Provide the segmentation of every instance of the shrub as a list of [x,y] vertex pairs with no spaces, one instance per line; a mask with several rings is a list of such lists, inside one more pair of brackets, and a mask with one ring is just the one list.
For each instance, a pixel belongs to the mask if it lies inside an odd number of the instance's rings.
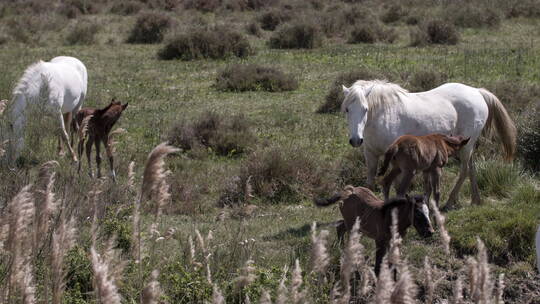
[[364,22],[355,26],[351,32],[348,43],[374,43],[378,41],[385,42],[393,43],[397,37],[397,34],[393,28],[386,28],[375,19],[371,20],[373,21]]
[[136,23],[132,29],[129,36],[127,40],[128,43],[158,43],[162,41],[164,37],[165,32],[172,24],[172,19],[163,13],[155,12],[147,12],[138,16]]
[[285,24],[276,31],[269,41],[269,46],[272,48],[282,49],[301,48],[310,49],[318,47],[322,45],[322,33],[316,25],[309,23],[296,22],[294,23]]
[[198,10],[204,12],[212,12],[217,10],[221,6],[222,2],[222,0],[185,0],[184,3],[184,8],[187,9],[193,9]]
[[178,7],[181,2],[182,1],[174,0],[141,0],[150,8],[156,10],[160,10],[171,11]]
[[262,31],[260,27],[257,23],[253,22],[246,25],[246,31],[247,33],[255,36],[260,37],[262,36]]
[[411,32],[411,46],[420,46],[430,44],[448,44],[450,45],[457,44],[459,40],[459,34],[454,25],[446,21],[440,20],[432,20],[418,26],[413,30]]
[[68,34],[66,37],[66,43],[70,45],[80,44],[83,45],[90,45],[96,43],[96,35],[99,31],[101,27],[97,24],[92,22],[86,22],[78,22],[72,30]]
[[381,19],[384,23],[391,23],[396,22],[403,18],[403,17],[407,16],[407,12],[404,7],[398,4],[393,4],[382,14]]
[[185,121],[181,121],[174,125],[172,129],[169,133],[168,139],[170,143],[188,151],[204,147],[219,155],[228,156],[233,156],[244,153],[257,140],[251,131],[251,123],[242,115],[226,116],[220,115],[214,112],[207,112],[200,116],[198,120],[190,122]]
[[424,66],[412,74],[409,81],[409,85],[410,91],[414,92],[425,91],[430,90],[446,82],[449,77],[444,73],[436,70],[432,67]]
[[292,17],[290,12],[284,10],[274,9],[260,15],[259,14],[258,20],[260,23],[262,29],[270,31],[275,31],[276,27],[284,22],[290,21]]
[[517,79],[509,79],[507,80],[499,80],[487,85],[486,88],[493,92],[501,101],[507,109],[513,112],[521,113],[522,111],[530,109],[530,105],[539,104],[540,106],[540,84],[524,82]]
[[364,80],[383,79],[387,78],[391,79],[395,77],[391,73],[387,72],[383,72],[371,69],[365,68],[360,68],[362,69],[355,70],[340,74],[336,79],[331,87],[329,92],[325,98],[325,102],[318,108],[317,113],[326,113],[339,112],[341,104],[344,98],[342,87],[343,84],[348,87],[358,80]]
[[483,161],[477,162],[477,175],[479,190],[485,195],[494,195],[498,197],[507,197],[513,189],[521,177],[519,169],[514,165],[495,160]]
[[462,256],[474,254],[476,250],[476,238],[478,237],[484,241],[490,258],[490,262],[503,266],[510,261],[525,261],[532,260],[534,255],[534,236],[537,225],[537,215],[540,210],[534,204],[520,205],[501,204],[491,205],[487,205],[480,206],[471,206],[449,214],[447,226],[450,234],[452,236],[451,245],[456,250],[458,255]]
[[536,173],[540,172],[540,124],[539,111],[538,110],[531,111],[525,119],[519,124],[518,133],[518,154],[525,168],[530,170]]
[[216,87],[221,90],[230,91],[254,91],[261,90],[273,92],[282,91],[289,91],[297,89],[298,85],[297,81],[292,75],[286,74],[276,68],[261,66],[253,64],[235,64],[228,67],[220,72],[216,80]]
[[213,30],[211,29],[205,29],[193,30],[186,33],[179,34],[169,39],[164,47],[158,53],[158,58],[166,60],[174,59],[189,60],[202,59],[206,58],[219,59],[234,56],[242,58],[254,53],[247,39],[239,33],[223,27],[219,27]]
[[348,185],[358,186],[362,186],[366,185],[367,175],[367,170],[365,166],[364,158],[363,153],[361,149],[350,149],[342,158],[339,162],[338,171],[338,182],[341,187]]
[[91,294],[93,292],[92,279],[92,267],[86,250],[79,245],[76,245],[68,252],[65,258],[66,277],[65,280],[66,284],[65,289],[64,300],[68,303],[86,303],[93,298]]
[[142,10],[144,6],[141,2],[134,0],[128,0],[126,1],[115,1],[111,7],[110,12],[115,14],[122,15],[132,15],[137,13],[141,10]]
[[468,28],[495,27],[499,26],[501,21],[501,15],[495,10],[490,7],[476,3],[464,4],[466,3],[459,3],[461,4],[452,5],[445,9],[447,15],[450,21],[454,23],[457,26]]
[[179,259],[165,265],[161,275],[163,283],[161,285],[167,298],[166,302],[171,303],[179,303],[183,304],[196,303],[203,303],[205,299],[211,298],[212,292],[212,284],[209,284],[203,272],[191,269],[186,261],[180,260]]
[[288,147],[272,146],[254,152],[242,163],[240,175],[237,181],[236,193],[240,193],[239,197],[244,197],[244,191],[246,183],[250,184],[254,196],[265,201],[273,203],[288,202],[295,202],[315,195],[326,194],[335,190],[335,179],[334,171],[329,164],[325,164],[319,159],[311,153],[306,153],[306,151],[297,147]]

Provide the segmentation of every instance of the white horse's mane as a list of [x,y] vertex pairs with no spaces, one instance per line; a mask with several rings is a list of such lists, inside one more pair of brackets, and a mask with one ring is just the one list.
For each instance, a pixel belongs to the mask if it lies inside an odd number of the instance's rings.
[[401,104],[403,96],[409,92],[397,84],[388,82],[387,80],[372,80],[368,81],[364,80],[357,80],[350,88],[350,92],[341,105],[342,113],[351,104],[357,101],[363,103],[369,110],[370,115],[379,110],[389,108],[397,104]]
[[41,83],[41,79],[36,79],[39,77],[43,77],[43,63],[45,63],[41,60],[29,66],[25,71],[13,90],[13,96],[24,95],[30,95],[30,96],[39,94],[40,87]]

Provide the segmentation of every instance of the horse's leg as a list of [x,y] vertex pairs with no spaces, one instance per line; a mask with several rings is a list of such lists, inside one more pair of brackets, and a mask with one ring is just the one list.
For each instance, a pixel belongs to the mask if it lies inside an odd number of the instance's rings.
[[345,224],[344,220],[340,220],[336,227],[336,231],[337,235],[338,243],[341,244],[343,243],[345,233],[347,232],[347,228]]
[[78,169],[78,174],[80,174],[81,167],[83,155],[84,149],[84,138],[79,138],[77,149],[77,154],[80,161],[79,160]]
[[[60,134],[58,138],[58,144],[57,149],[58,153],[60,156],[64,156],[65,154],[62,143],[62,135]],[[70,113],[64,113],[62,115],[64,126],[68,126],[69,129],[70,123],[69,124],[70,119]],[[69,142],[68,140],[68,144],[69,146]]]
[[108,158],[111,172],[112,179],[116,182],[116,175],[114,167],[114,163],[112,147],[110,143],[110,141],[107,136],[107,138],[102,138],[103,143],[106,149],[106,153]]
[[376,251],[375,272],[375,273],[378,278],[380,270],[382,262],[387,250],[387,240],[376,240]]
[[383,188],[384,200],[387,201],[389,197],[389,194],[392,183],[395,178],[401,173],[401,169],[398,167],[393,167],[392,169],[387,176],[383,178],[382,184]]
[[378,156],[374,153],[370,151],[365,147],[364,148],[364,155],[367,168],[367,188],[374,190],[375,188],[375,184],[374,180],[377,173],[377,168],[379,156]]
[[60,135],[64,142],[67,146],[72,157],[73,161],[77,162],[77,157],[70,144],[69,143],[69,138],[65,128],[64,115],[60,113],[60,118],[59,116],[60,124]]
[[431,172],[427,170],[423,172],[424,190],[425,201],[429,204],[430,199],[432,191],[430,173]]
[[398,197],[404,197],[404,196],[407,192],[414,177],[414,171],[412,170],[403,170],[402,173],[402,179],[400,183],[398,188],[396,189],[396,193]]
[[476,171],[474,162],[474,158],[471,154],[471,156],[469,160],[469,175],[471,187],[471,194],[472,204],[480,205],[482,202],[479,191],[476,175]]
[[442,171],[442,169],[438,167],[432,169],[431,174],[431,188],[433,189],[434,197],[436,204],[437,207],[439,207],[440,197],[440,179]]
[[455,184],[450,194],[447,202],[442,211],[447,211],[454,208],[457,202],[458,194],[459,196],[459,191],[464,181],[468,174],[469,160],[471,156],[472,148],[468,149],[465,147],[459,152],[460,164],[460,170],[459,175]]
[[100,148],[101,140],[98,138],[96,138],[95,142],[94,140],[96,152],[96,158],[97,174],[97,178],[101,178],[101,174],[100,167],[101,161]]
[[93,137],[89,137],[86,142],[86,153],[88,164],[89,169],[89,173],[90,177],[94,178],[91,162],[91,157],[92,145],[94,144],[95,138]]

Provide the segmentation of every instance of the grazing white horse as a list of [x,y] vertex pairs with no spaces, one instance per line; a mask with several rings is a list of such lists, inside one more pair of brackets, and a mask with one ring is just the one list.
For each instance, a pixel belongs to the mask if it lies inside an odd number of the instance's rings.
[[74,116],[81,107],[87,93],[87,69],[81,61],[73,57],[60,56],[54,58],[49,62],[40,61],[28,67],[14,89],[13,94],[11,115],[12,135],[11,141],[12,145],[12,160],[16,160],[24,146],[24,129],[28,114],[26,110],[29,105],[38,105],[45,111],[44,115],[51,115],[57,118],[60,133],[59,148],[61,150],[61,140],[65,143],[74,161],[78,160],[72,148],[66,129],[72,116]]
[[342,86],[345,97],[340,108],[346,114],[349,128],[350,144],[356,148],[363,144],[366,163],[368,171],[367,186],[373,188],[379,157],[383,155],[390,144],[400,136],[407,134],[419,136],[434,133],[470,137],[468,144],[461,149],[458,155],[461,163],[459,176],[449,196],[446,209],[454,207],[461,186],[468,174],[471,181],[472,202],[476,204],[481,203],[472,155],[475,144],[485,126],[488,132],[494,126],[503,145],[507,160],[513,159],[516,148],[516,128],[504,107],[495,95],[484,89],[480,89],[457,83],[448,83],[426,92],[410,93],[398,85],[379,80],[367,81],[359,80],[349,88]]

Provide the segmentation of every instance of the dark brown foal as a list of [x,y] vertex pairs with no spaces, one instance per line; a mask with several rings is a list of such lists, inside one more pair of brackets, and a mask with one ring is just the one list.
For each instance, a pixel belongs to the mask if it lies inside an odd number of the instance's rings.
[[385,200],[389,198],[390,187],[395,178],[401,173],[402,175],[401,181],[396,190],[397,196],[403,197],[407,192],[416,172],[422,171],[424,178],[424,194],[428,203],[432,192],[437,205],[439,207],[440,193],[440,179],[442,171],[442,167],[448,162],[448,158],[456,155],[459,150],[468,143],[470,138],[466,138],[461,136],[449,136],[441,134],[432,134],[423,136],[404,135],[398,138],[386,151],[383,165],[380,170],[379,176],[383,176],[391,162],[393,168],[383,180],[382,183]]
[[[73,132],[78,132],[79,134],[78,154],[80,160],[78,170],[80,172],[82,160],[82,155],[85,149],[89,168],[89,173],[93,178],[93,173],[91,163],[91,158],[92,144],[96,149],[97,178],[101,177],[100,164],[101,166],[100,145],[102,142],[105,147],[108,158],[111,171],[111,175],[114,181],[117,177],[114,169],[114,162],[111,141],[109,135],[112,128],[128,105],[128,103],[122,105],[120,102],[113,99],[109,105],[102,109],[86,108],[81,109],[77,114],[72,125]],[[79,132],[80,128],[86,128],[86,132]]]
[[388,249],[391,238],[392,210],[397,208],[398,230],[399,234],[404,237],[408,228],[413,225],[421,236],[426,238],[432,236],[433,230],[429,216],[429,211],[422,195],[408,196],[404,198],[392,198],[386,203],[375,196],[373,192],[367,188],[359,187],[346,186],[344,190],[330,198],[326,199],[318,199],[314,201],[317,206],[328,206],[340,201],[344,202],[340,206],[340,210],[343,217],[343,221],[337,228],[338,238],[342,240],[344,233],[351,230],[357,218],[360,220],[360,229],[363,234],[375,240],[376,244],[376,255],[375,272],[378,276],[382,260]]

